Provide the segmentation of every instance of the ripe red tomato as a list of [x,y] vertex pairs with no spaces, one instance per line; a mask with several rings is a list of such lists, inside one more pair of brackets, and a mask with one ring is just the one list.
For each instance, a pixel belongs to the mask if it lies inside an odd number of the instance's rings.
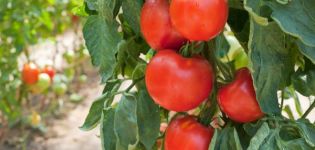
[[191,116],[187,116],[183,117],[184,116],[173,119],[166,131],[165,140],[165,150],[208,150],[209,145],[211,141],[213,134],[213,129],[210,127],[206,127],[201,124],[197,122],[195,118]]
[[71,15],[71,21],[74,23],[78,23],[80,18],[80,17],[75,15]]
[[31,62],[29,63],[24,64],[22,72],[22,79],[24,83],[31,85],[31,84],[35,84],[38,80],[40,72],[40,71],[37,66],[36,64],[35,66],[35,64]]
[[147,0],[143,6],[141,13],[141,30],[144,37],[148,43],[152,48],[156,50],[165,49],[178,49],[185,43],[186,39],[179,34],[173,27],[170,20],[169,11],[169,4],[168,0]]
[[218,102],[223,112],[226,113],[229,118],[235,121],[243,123],[254,121],[260,118],[264,115],[260,108],[256,98],[255,89],[254,91],[253,83],[250,72],[247,68],[243,68],[239,70],[238,70],[236,74],[235,80],[231,83],[219,89],[218,94]]
[[55,69],[51,66],[45,66],[43,70],[41,71],[44,73],[48,74],[51,80],[52,81],[54,77],[55,73]]
[[227,0],[172,0],[170,6],[170,12],[171,20],[175,29],[185,37],[192,41],[198,41],[202,40],[206,41],[211,39],[218,35],[223,29],[227,20],[228,14],[228,7]]
[[154,56],[148,65],[146,69],[146,75],[145,79],[147,88],[150,95],[156,103],[169,110],[176,111],[187,111],[191,109],[195,108],[206,99],[209,95],[212,89],[213,79],[213,73],[212,68],[208,61],[202,58],[198,57],[189,58],[185,58],[181,56],[172,50],[161,50]]

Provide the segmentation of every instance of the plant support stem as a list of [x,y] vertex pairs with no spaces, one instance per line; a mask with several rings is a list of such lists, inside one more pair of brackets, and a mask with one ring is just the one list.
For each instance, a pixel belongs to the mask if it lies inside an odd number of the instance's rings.
[[305,119],[311,111],[312,111],[315,106],[315,100],[303,115],[303,116],[301,117]]

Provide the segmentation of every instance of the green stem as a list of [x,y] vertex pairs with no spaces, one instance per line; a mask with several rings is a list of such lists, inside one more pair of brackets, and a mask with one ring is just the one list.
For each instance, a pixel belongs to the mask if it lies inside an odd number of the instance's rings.
[[315,100],[303,115],[303,116],[301,117],[305,119],[311,111],[312,111],[315,106]]
[[24,49],[24,53],[26,57],[28,63],[29,61],[30,63],[30,60],[31,62],[29,53],[28,49]]
[[132,84],[124,91],[128,92],[140,81],[144,79],[144,77],[144,76],[137,79],[133,80]]
[[187,57],[189,57],[189,42],[187,42],[185,46],[181,51],[182,56]]
[[284,103],[284,90],[282,90],[281,95],[281,99],[280,110],[282,111]]
[[[212,91],[210,99],[208,99],[206,103],[202,109],[200,113],[200,116],[199,121],[203,124],[207,126],[211,123],[213,115],[215,114],[216,110],[216,100],[217,86],[217,82],[215,79],[213,82],[213,91]],[[208,60],[212,66],[213,71],[213,75],[215,78],[216,80],[217,73],[216,62],[214,53],[214,48],[213,42],[211,43],[209,42],[205,49],[205,50],[209,52],[209,53],[205,54],[208,56],[206,56]]]

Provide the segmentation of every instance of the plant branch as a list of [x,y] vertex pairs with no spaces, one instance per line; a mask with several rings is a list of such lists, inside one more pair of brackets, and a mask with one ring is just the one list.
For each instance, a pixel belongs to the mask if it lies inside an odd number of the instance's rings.
[[315,106],[315,100],[303,115],[301,118],[305,119],[308,115],[313,109]]
[[281,99],[280,110],[284,109],[283,108],[284,102],[284,90],[282,90],[281,93]]

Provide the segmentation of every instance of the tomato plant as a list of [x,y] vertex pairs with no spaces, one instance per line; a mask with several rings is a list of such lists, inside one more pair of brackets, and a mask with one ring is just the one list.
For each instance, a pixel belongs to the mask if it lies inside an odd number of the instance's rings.
[[[83,130],[90,130],[100,124],[100,137],[103,149],[157,149],[161,146],[165,148],[182,149],[187,144],[196,144],[193,149],[225,150],[230,149],[240,150],[245,149],[253,150],[276,149],[315,149],[314,107],[315,55],[315,35],[313,14],[315,14],[315,1],[299,0],[174,0],[169,1],[155,0],[125,0],[121,1],[113,0],[86,0],[83,5],[87,18],[83,31],[86,46],[90,54],[93,65],[98,68],[104,89],[100,97],[94,101],[81,128]],[[183,45],[179,45],[178,51],[170,50],[159,46],[168,43],[160,41],[173,29],[189,40]],[[212,127],[216,127],[210,143],[205,137],[192,139],[199,132],[205,131]],[[177,115],[182,115],[186,118],[193,118],[187,114],[193,114],[195,119],[187,119],[187,125],[178,126]],[[160,129],[161,123],[168,123],[166,133]],[[304,103],[305,108],[301,107],[302,98],[309,103]],[[120,100],[114,100],[115,95],[121,95]],[[189,125],[194,132],[189,132]],[[177,132],[183,129],[187,132]]]
[[263,115],[262,111],[261,111],[257,101],[256,99],[256,95],[254,89],[252,79],[249,70],[245,68],[241,68],[243,69],[238,70],[235,77],[235,80],[227,85],[219,89],[218,94],[218,101],[219,105],[224,113],[230,118],[235,121],[246,123],[247,122],[251,122],[256,120],[262,117]]
[[203,125],[197,122],[196,118],[195,118],[191,116],[184,116],[186,117],[181,117],[175,118],[171,121],[169,126],[167,129],[165,137],[165,150],[179,150],[177,149],[186,150],[196,149],[201,150],[208,150],[209,145],[212,137],[213,135],[213,129],[210,127],[203,126]]
[[40,73],[38,76],[38,81],[33,85],[31,85],[31,90],[35,93],[40,93],[46,90],[50,87],[51,83],[51,80],[49,75],[45,73]]
[[[54,38],[69,29],[73,27],[71,21],[71,9],[79,2],[72,0],[59,1],[51,0],[47,1],[43,0],[30,0],[26,1],[22,0],[6,0],[4,1],[0,1],[0,53],[0,83],[5,86],[0,87],[0,116],[4,118],[4,124],[9,125],[2,128],[11,127],[22,122],[25,113],[30,113],[30,106],[24,106],[29,102],[29,98],[33,94],[28,90],[37,89],[37,93],[39,88],[34,88],[36,87],[45,85],[38,81],[41,71],[32,63],[28,63],[20,68],[19,64],[23,64],[26,62],[37,62],[29,56],[33,53],[29,50],[30,46],[40,43],[48,39],[55,43],[57,40]],[[53,74],[51,71],[48,71],[49,76]]]
[[178,54],[171,50],[161,50],[152,58],[146,69],[145,78],[147,88],[150,95],[156,103],[169,110],[178,111],[187,111],[191,109],[195,108],[203,102],[210,94],[212,88],[213,76],[213,72],[211,67],[209,63],[205,59],[197,57],[191,58],[184,58]]
[[174,28],[171,23],[169,12],[169,2],[166,0],[149,0],[143,5],[141,13],[141,31],[146,40],[152,48],[157,50],[166,49],[179,49],[184,43],[186,41],[185,38],[180,35]]

